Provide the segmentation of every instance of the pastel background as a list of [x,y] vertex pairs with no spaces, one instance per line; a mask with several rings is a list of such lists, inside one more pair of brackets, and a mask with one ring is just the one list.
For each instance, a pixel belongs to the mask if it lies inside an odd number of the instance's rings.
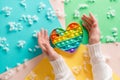
[[[44,15],[46,14],[46,12],[43,14],[37,13],[37,6],[39,3],[40,2],[44,2],[44,0],[41,0],[35,3],[34,1],[30,1],[26,0],[27,5],[28,3],[26,10],[24,10],[24,8],[19,5],[19,1],[18,0],[16,4],[16,1],[9,1],[9,3],[12,3],[11,6],[17,5],[16,7],[17,7],[25,14],[29,14],[31,13],[29,12],[34,12],[30,14],[35,14],[38,15],[40,20],[31,26],[32,27],[26,26],[26,23],[21,23],[24,25],[24,29],[23,30],[19,32],[14,32],[8,34],[10,35],[17,35],[19,34],[21,36],[20,32],[21,33],[25,32],[27,33],[22,35],[28,40],[28,41],[24,48],[20,51],[23,51],[23,53],[22,53],[24,56],[21,55],[21,52],[17,51],[16,46],[17,42],[13,43],[10,43],[15,47],[10,49],[14,48],[16,52],[20,52],[18,53],[11,53],[14,55],[7,54],[2,52],[4,51],[0,51],[4,54],[0,54],[0,57],[6,57],[11,60],[10,58],[9,56],[13,56],[17,56],[17,58],[14,57],[14,64],[12,64],[7,60],[3,61],[5,60],[2,58],[0,58],[0,62],[3,66],[1,67],[1,64],[0,66],[1,68],[3,67],[1,70],[6,73],[1,73],[0,78],[5,78],[3,77],[8,76],[8,79],[6,80],[14,80],[12,79],[21,80],[25,80],[26,77],[26,80],[31,80],[27,77],[32,74],[31,73],[35,71],[39,73],[39,69],[41,72],[41,70],[46,64],[50,66],[48,69],[48,71],[51,67],[48,62],[44,61],[44,55],[39,55],[39,53],[30,55],[29,56],[27,55],[32,53],[27,52],[29,47],[28,44],[30,39],[31,42],[34,42],[36,43],[30,44],[33,46],[36,44],[38,44],[34,41],[37,41],[32,38],[32,35],[33,31],[37,29],[38,30],[43,27],[48,29],[50,34],[51,30],[57,27],[61,27],[65,28],[65,25],[68,25],[69,23],[74,21],[78,22],[82,23],[81,22],[80,18],[74,19],[74,10],[76,10],[79,4],[83,4],[84,3],[89,5],[90,6],[85,9],[80,10],[80,15],[81,17],[83,13],[93,12],[97,18],[99,22],[100,28],[104,37],[102,41],[104,44],[102,44],[102,49],[103,53],[106,57],[108,61],[107,63],[112,67],[114,73],[115,80],[119,80],[120,78],[117,76],[120,76],[119,69],[120,65],[119,64],[120,57],[119,53],[120,45],[119,43],[114,43],[109,44],[109,43],[106,44],[106,36],[109,35],[111,36],[112,34],[112,29],[113,27],[117,27],[118,28],[118,32],[119,34],[120,29],[118,25],[119,25],[119,9],[118,11],[120,1],[118,0],[113,1],[111,0],[106,0],[104,1],[98,0],[92,3],[90,3],[86,0],[74,0],[76,1],[71,0],[69,3],[65,4],[63,4],[61,0],[60,1],[56,0],[50,0],[50,2],[54,10],[60,9],[60,10],[63,14],[65,9],[66,17],[64,18],[59,18],[60,24],[57,19],[56,17],[51,23],[51,21],[49,22]],[[6,25],[8,21],[12,21],[9,17],[12,16],[16,19],[12,19],[13,22],[14,21],[18,21],[19,16],[20,18],[20,13],[19,15],[17,19],[16,18],[18,16],[14,16],[17,15],[13,12],[11,14],[8,18],[10,19],[6,20],[2,20],[7,18],[2,15],[0,15],[1,19],[0,18],[0,23],[3,25],[1,29],[0,30],[0,37],[7,35],[8,35],[7,31],[6,33],[7,28]],[[110,7],[116,10],[115,14],[116,14],[114,18],[107,19],[106,14],[108,10],[109,6]],[[13,69],[13,71],[10,76],[7,75],[11,72],[9,71],[5,72],[6,71],[5,67],[8,66],[8,61],[10,65],[14,65],[9,67]],[[84,34],[85,36],[83,42],[85,45],[87,42],[88,36],[86,30],[84,30]],[[8,3],[8,1],[0,1],[0,3],[2,2],[3,4],[0,4],[0,9],[2,5],[11,5],[6,3]],[[27,58],[30,60],[23,64],[22,64],[19,66],[17,66],[17,63],[23,63],[24,59],[25,59]],[[45,0],[45,3],[47,3],[47,6],[50,7],[49,1]],[[10,37],[13,37],[15,41],[20,39],[15,39],[14,36],[9,37],[11,38],[10,40],[10,42],[12,38]],[[49,30],[48,27],[44,27],[44,25],[51,26]],[[117,41],[118,42],[120,41],[120,36],[118,34],[118,39],[119,38]],[[36,6],[32,5],[29,5],[29,3],[34,4],[36,4]],[[67,63],[72,64],[68,59],[67,62]],[[26,37],[23,35],[27,35],[29,38],[29,39]],[[18,59],[18,56],[22,56],[23,57],[19,57],[20,61]],[[47,22],[49,24],[43,24],[45,21],[45,23]],[[39,80],[39,78],[37,78],[33,80]],[[15,8],[15,12],[18,13],[18,12]],[[40,64],[42,63],[46,63],[44,65]],[[28,53],[24,54],[24,51]],[[41,24],[40,21],[43,21]],[[30,10],[34,8],[34,10]],[[5,55],[9,55],[8,57]],[[35,76],[34,74],[31,76]],[[54,76],[53,74],[50,75]],[[40,65],[41,68],[39,68]],[[86,78],[84,76],[82,77]],[[30,31],[25,31],[28,30]],[[8,39],[7,41],[9,42]],[[13,15],[14,13],[15,15]],[[52,26],[51,24],[52,22]],[[4,31],[3,29],[4,27]],[[74,66],[76,66],[75,64]],[[84,75],[86,74],[82,74]],[[49,76],[48,74],[47,76]],[[14,5],[13,4],[14,2]],[[109,5],[106,5],[107,4]],[[31,7],[32,6],[34,7]],[[44,16],[41,16],[42,15]],[[42,26],[39,26],[40,25]],[[119,46],[116,46],[117,45]],[[64,55],[64,52],[63,53]],[[77,61],[77,58],[76,59]],[[3,63],[4,62],[6,63]]]

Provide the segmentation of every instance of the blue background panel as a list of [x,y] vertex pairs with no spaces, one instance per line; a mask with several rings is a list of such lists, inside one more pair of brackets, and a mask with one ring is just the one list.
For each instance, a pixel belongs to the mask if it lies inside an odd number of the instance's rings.
[[[61,26],[57,18],[57,17],[53,20],[47,20],[46,16],[47,10],[48,8],[52,8],[49,2],[49,0],[26,0],[27,7],[25,10],[24,7],[20,6],[20,0],[0,0],[0,9],[1,9],[6,6],[10,7],[12,8],[11,15],[7,17],[2,13],[0,13],[0,37],[6,37],[7,41],[7,42],[9,45],[10,51],[7,52],[3,51],[0,47],[0,73],[2,73],[6,71],[6,67],[13,68],[17,66],[17,63],[23,63],[24,59],[29,59],[29,60],[41,54],[42,53],[40,49],[36,52],[34,53],[30,53],[28,50],[28,48],[34,48],[34,47],[37,43],[37,39],[33,38],[32,35],[34,30],[40,30],[42,28],[47,29],[49,34],[53,29]],[[39,18],[38,22],[34,23],[32,26],[28,26],[28,24],[26,22],[20,21],[19,20],[22,14],[27,15],[37,15]],[[9,31],[8,22],[20,22],[22,25],[24,30],[16,32],[11,32]],[[42,2],[46,4],[46,8],[39,13],[37,11],[38,6],[40,2]],[[17,42],[20,40],[25,40],[26,42],[25,46],[22,48],[21,49],[17,47]]]

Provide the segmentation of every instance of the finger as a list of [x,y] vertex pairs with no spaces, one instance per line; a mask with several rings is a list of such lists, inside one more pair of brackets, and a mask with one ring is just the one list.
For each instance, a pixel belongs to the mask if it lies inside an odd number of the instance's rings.
[[41,39],[42,39],[41,34],[41,32],[39,32],[38,35],[38,42],[41,48],[45,48],[42,46],[43,43]]
[[47,50],[43,44],[45,43],[40,39],[44,39],[42,37],[44,33],[43,32],[44,30],[43,29],[39,32],[38,33],[38,41],[39,45],[43,52],[45,52]]
[[37,34],[38,38],[41,38],[41,32],[38,32]]
[[88,33],[90,31],[89,26],[88,28],[87,24],[83,23],[82,25],[88,30]]
[[46,35],[44,28],[43,30],[43,39],[45,39],[45,33]]
[[44,39],[48,40],[47,38],[47,34],[48,35],[46,30],[44,30]]
[[97,27],[97,23],[93,23],[92,27],[95,28],[93,27]]
[[38,32],[38,43],[42,42],[41,41],[41,34],[42,33]]
[[48,40],[49,40],[48,33],[46,29],[45,31],[45,39]]
[[40,36],[40,32],[38,32],[37,34],[38,40]]
[[47,53],[48,53],[46,48],[44,47],[40,48],[42,49],[42,52],[46,54]]
[[42,27],[41,32],[41,37],[43,40],[44,36],[44,29]]
[[93,20],[91,19],[92,18],[85,15],[82,16],[91,24],[93,23]]
[[40,48],[44,51],[46,50],[45,46],[43,45],[45,44],[40,44]]
[[92,13],[89,13],[89,16],[93,19],[91,20],[96,21],[96,19]]
[[83,16],[82,19],[82,20],[88,24],[89,25],[91,25],[91,23],[88,19]]
[[43,45],[47,43],[42,42],[39,44],[41,49],[42,49],[43,52],[46,52],[47,49],[45,45]]
[[[44,44],[44,46],[45,46],[47,50],[46,54],[49,55],[50,55],[53,49],[50,45],[49,42],[48,44]],[[49,52],[48,53],[48,51],[49,51]]]
[[86,15],[82,15],[84,16],[82,17],[85,21],[91,25],[93,21],[87,16]]

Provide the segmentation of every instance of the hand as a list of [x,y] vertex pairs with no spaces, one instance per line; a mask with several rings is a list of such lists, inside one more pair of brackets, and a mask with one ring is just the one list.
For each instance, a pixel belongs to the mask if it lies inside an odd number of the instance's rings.
[[86,28],[89,34],[89,44],[94,44],[100,42],[100,31],[98,25],[98,23],[96,19],[92,14],[91,12],[89,15],[90,16],[83,15],[82,18],[83,22],[84,21],[82,25]]
[[42,50],[42,52],[46,54],[48,58],[48,59],[52,61],[57,59],[58,57],[59,59],[59,56],[56,52],[51,46],[49,40],[48,34],[47,31],[42,29],[39,33],[38,31],[38,43],[40,47]]

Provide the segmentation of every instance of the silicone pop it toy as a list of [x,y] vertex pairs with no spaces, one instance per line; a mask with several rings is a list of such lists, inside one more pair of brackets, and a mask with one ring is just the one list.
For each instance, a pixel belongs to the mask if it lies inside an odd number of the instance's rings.
[[53,30],[50,36],[50,40],[51,40],[53,45],[58,48],[60,48],[60,49],[71,53],[75,51],[79,46],[82,41],[83,35],[83,31],[81,26],[77,23],[73,23],[69,24],[66,30],[66,31],[60,28],[57,28]]

